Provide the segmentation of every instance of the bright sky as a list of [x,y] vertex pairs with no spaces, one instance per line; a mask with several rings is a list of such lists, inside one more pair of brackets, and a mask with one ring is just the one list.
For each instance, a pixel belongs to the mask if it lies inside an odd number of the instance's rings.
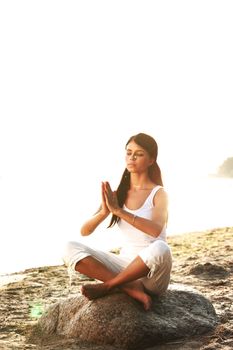
[[232,118],[233,110],[232,98],[233,94],[233,20],[232,1],[168,1],[29,1],[0,1],[0,91],[1,95],[0,114],[0,174],[1,236],[14,246],[21,247],[32,244],[36,247],[39,241],[48,239],[56,241],[76,234],[81,220],[99,206],[98,188],[102,180],[109,180],[115,187],[124,168],[124,144],[133,133],[146,132],[155,137],[159,145],[159,163],[165,175],[176,178],[183,174],[212,173],[228,157],[233,156]]

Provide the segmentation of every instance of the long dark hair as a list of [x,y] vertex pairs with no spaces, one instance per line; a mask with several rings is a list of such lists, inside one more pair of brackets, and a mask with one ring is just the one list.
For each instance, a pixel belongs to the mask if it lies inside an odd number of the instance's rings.
[[[163,186],[163,183],[160,169],[157,163],[158,147],[156,142],[154,138],[144,133],[141,133],[131,136],[127,142],[125,148],[132,141],[133,141],[147,151],[151,158],[155,160],[151,166],[149,167],[148,172],[149,177],[153,183]],[[116,193],[119,205],[122,208],[125,202],[127,195],[127,193],[130,188],[130,172],[126,169],[125,169],[122,176],[118,187]],[[120,219],[117,215],[112,215],[110,223],[108,227],[114,226]]]

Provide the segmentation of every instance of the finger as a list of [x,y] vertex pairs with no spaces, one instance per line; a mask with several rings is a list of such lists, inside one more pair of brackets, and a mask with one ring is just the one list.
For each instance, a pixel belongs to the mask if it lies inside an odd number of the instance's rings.
[[109,201],[112,199],[112,194],[111,190],[110,190],[106,188],[105,187],[104,194],[106,199],[107,197]]
[[103,183],[102,182],[101,190],[102,200],[106,199],[105,198],[105,191]]
[[110,186],[109,182],[106,182],[106,188],[107,190],[112,192],[111,186]]

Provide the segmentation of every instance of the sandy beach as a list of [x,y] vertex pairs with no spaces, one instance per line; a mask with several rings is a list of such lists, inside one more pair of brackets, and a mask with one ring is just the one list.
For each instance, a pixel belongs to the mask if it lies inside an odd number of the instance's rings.
[[[217,313],[219,323],[213,333],[191,339],[181,339],[175,342],[166,344],[162,346],[156,346],[152,349],[174,349],[178,350],[205,349],[220,349],[229,350],[233,348],[233,264],[233,238],[233,227],[224,227],[201,232],[196,232],[168,237],[168,242],[172,248],[173,256],[173,266],[171,284],[184,284],[195,289],[207,297],[213,304]],[[62,264],[58,266],[46,266],[38,268],[32,268],[18,273],[1,276],[0,281],[0,349],[4,350],[13,349],[37,349],[36,345],[29,342],[28,338],[34,325],[47,307],[62,298],[80,293],[80,285],[88,279],[81,275],[76,275],[71,282],[66,269]],[[44,346],[43,349],[50,350],[89,349],[84,345],[80,347],[71,342],[66,342]],[[101,350],[108,349],[97,345],[95,349]]]

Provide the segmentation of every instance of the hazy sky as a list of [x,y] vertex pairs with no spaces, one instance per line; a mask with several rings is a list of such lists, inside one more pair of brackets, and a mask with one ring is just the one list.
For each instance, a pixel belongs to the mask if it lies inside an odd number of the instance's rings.
[[[139,132],[146,132],[155,137],[159,145],[159,162],[162,168],[170,177],[188,173],[209,173],[215,171],[224,159],[233,155],[232,119],[233,109],[232,99],[233,93],[233,20],[232,1],[48,1],[0,1],[0,87],[1,93],[0,116],[0,178],[2,231],[9,240],[13,231],[19,243],[23,233],[32,241],[40,236],[42,231],[50,233],[56,238],[56,232],[73,232],[77,230],[74,218],[82,217],[87,210],[95,208],[98,200],[91,195],[101,181],[107,179],[116,184],[124,168],[124,146],[130,135]],[[60,221],[62,214],[67,220]]]

